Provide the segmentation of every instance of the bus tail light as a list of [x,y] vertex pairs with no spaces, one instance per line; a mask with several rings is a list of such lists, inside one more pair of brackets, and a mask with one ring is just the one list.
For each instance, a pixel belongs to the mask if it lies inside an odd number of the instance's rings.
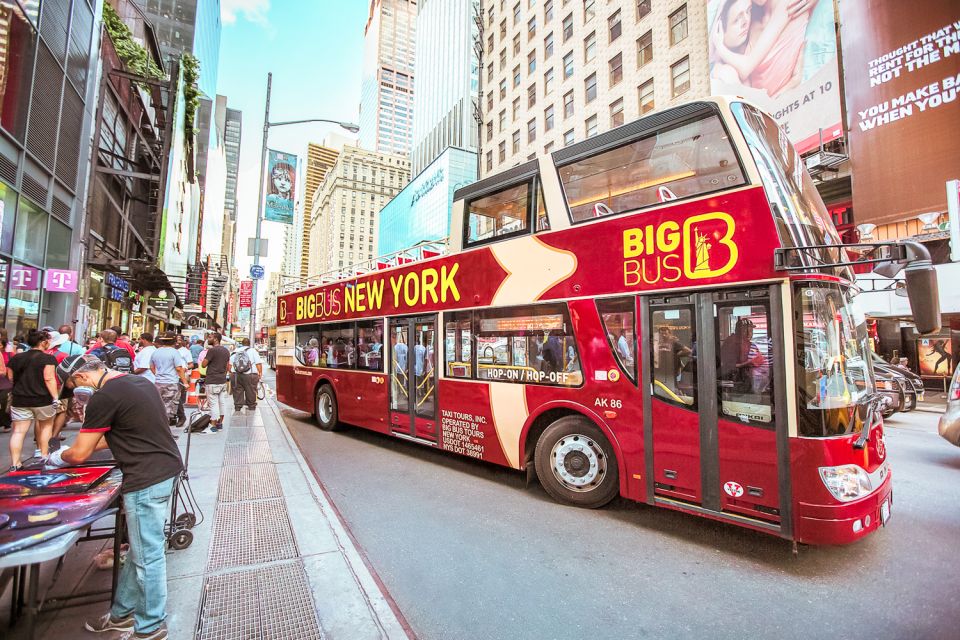
[[819,472],[826,487],[837,500],[844,502],[855,500],[868,494],[872,491],[872,484],[869,476],[866,471],[857,465],[850,464],[831,467],[820,467]]

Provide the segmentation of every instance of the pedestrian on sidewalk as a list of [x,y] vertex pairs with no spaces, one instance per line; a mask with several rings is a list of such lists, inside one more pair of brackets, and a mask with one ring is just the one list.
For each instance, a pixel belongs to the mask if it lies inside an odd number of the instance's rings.
[[68,356],[82,354],[86,351],[81,345],[74,341],[74,329],[72,325],[68,324],[64,324],[59,327],[58,332],[66,336],[66,340],[59,346],[59,349]]
[[251,347],[249,338],[243,338],[240,346],[231,357],[230,362],[234,374],[233,379],[233,398],[235,411],[241,411],[245,405],[250,412],[256,409],[257,397],[257,389],[262,373],[263,364],[257,350]]
[[131,358],[131,363],[135,355],[135,350],[129,340],[129,335],[122,331],[122,329],[118,326],[109,327],[117,335],[116,344],[117,346],[126,350]]
[[205,350],[204,345],[204,340],[197,336],[193,336],[190,340],[191,343],[189,349],[194,362],[198,364],[201,362],[200,355]]
[[181,391],[181,385],[187,387],[186,363],[175,347],[176,335],[173,331],[166,331],[157,341],[159,346],[151,356],[150,365],[151,371],[155,377],[155,385],[166,408],[170,426],[182,426],[182,423],[177,424],[177,413]]
[[8,343],[6,330],[0,330],[0,432],[4,433],[8,433],[12,430],[12,426],[10,412],[10,401],[13,385],[7,374],[7,363],[12,355],[5,350]]
[[134,360],[134,373],[142,376],[151,382],[155,384],[155,377],[150,367],[151,358],[153,354],[157,349],[154,343],[153,334],[146,332],[141,334],[138,341],[140,347]]
[[178,426],[182,426],[186,422],[185,409],[185,403],[189,385],[189,381],[192,377],[192,370],[196,368],[196,363],[189,348],[187,348],[183,334],[178,334],[176,338],[176,348],[186,364],[188,383],[181,388],[181,393],[177,409],[177,422]]
[[45,352],[49,347],[50,336],[47,332],[30,329],[26,339],[30,349],[12,357],[7,368],[7,375],[13,384],[11,413],[13,432],[9,445],[12,471],[21,468],[21,457],[23,444],[31,423],[35,423],[37,446],[35,456],[45,460],[49,454],[49,444],[54,420],[60,405],[55,373],[57,362],[55,358]]
[[221,335],[215,332],[209,335],[209,344],[201,364],[206,370],[205,386],[206,394],[210,409],[211,423],[209,430],[215,433],[221,430],[223,421],[227,406],[227,382],[231,367],[229,351],[221,345]]
[[129,351],[124,347],[117,344],[118,334],[114,329],[105,329],[99,335],[96,346],[88,351],[87,354],[95,356],[103,362],[107,367],[120,372],[133,373],[133,363],[135,356],[131,348]]
[[74,445],[54,452],[47,466],[56,467],[82,464],[97,450],[107,448],[111,450],[123,475],[121,489],[130,546],[130,551],[121,570],[115,597],[109,612],[100,617],[86,621],[85,628],[93,633],[122,632],[121,640],[163,640],[167,638],[166,615],[167,588],[164,527],[175,478],[183,469],[180,453],[167,426],[167,410],[151,383],[141,376],[129,375],[107,369],[103,363],[94,357],[84,355],[71,357],[57,368],[57,376],[65,386],[69,380],[74,387],[92,389],[93,393],[87,406],[84,423]]

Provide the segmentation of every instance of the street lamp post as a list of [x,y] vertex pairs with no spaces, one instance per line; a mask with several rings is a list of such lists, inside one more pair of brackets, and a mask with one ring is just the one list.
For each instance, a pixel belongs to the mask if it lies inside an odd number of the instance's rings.
[[[277,122],[270,122],[269,116],[272,87],[272,71],[267,76],[267,88],[265,102],[265,112],[263,129],[260,172],[261,178],[259,193],[254,244],[254,265],[259,264],[264,201],[264,190],[268,177],[265,173],[268,149],[268,134],[271,127],[308,123],[325,123],[336,124],[352,133],[359,131],[359,125],[335,120],[316,118]],[[252,296],[250,311],[250,326],[249,335],[252,345],[256,340],[256,323],[257,311],[258,279],[253,279]]]

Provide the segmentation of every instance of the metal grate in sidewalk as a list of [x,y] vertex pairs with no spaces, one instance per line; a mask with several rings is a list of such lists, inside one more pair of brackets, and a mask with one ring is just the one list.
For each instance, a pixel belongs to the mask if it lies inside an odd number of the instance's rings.
[[316,617],[313,598],[302,561],[298,560],[254,569],[206,577],[204,588],[204,596],[196,636],[201,640],[236,640],[240,639],[293,640],[314,640],[324,638]]
[[242,466],[228,466],[222,467],[219,481],[219,488],[218,501],[222,503],[229,502],[238,502],[244,500],[257,500],[283,497],[282,488],[280,484],[275,465],[271,464],[257,464]]
[[295,558],[299,555],[283,498],[218,504],[213,529],[213,539],[211,543],[207,571]]
[[262,427],[231,427],[228,432],[227,444],[247,443],[267,440],[266,430]]
[[226,466],[231,465],[242,465],[258,463],[268,463],[273,461],[272,459],[270,446],[267,441],[255,441],[246,443],[226,444],[225,448],[223,464]]

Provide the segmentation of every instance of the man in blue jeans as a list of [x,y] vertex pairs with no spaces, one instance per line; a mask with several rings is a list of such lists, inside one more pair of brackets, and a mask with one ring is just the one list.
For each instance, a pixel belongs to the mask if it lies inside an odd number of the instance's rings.
[[84,423],[73,446],[59,449],[50,456],[47,466],[56,467],[82,464],[97,450],[109,447],[123,475],[121,490],[131,551],[121,571],[115,598],[109,613],[85,623],[85,629],[95,633],[122,632],[122,640],[165,640],[167,636],[165,608],[167,597],[164,524],[175,478],[183,468],[179,451],[168,426],[167,412],[155,386],[142,376],[130,375],[106,368],[103,362],[91,355],[78,355],[66,359],[55,369],[62,385],[71,382],[75,388],[88,387],[92,395],[86,407]]

